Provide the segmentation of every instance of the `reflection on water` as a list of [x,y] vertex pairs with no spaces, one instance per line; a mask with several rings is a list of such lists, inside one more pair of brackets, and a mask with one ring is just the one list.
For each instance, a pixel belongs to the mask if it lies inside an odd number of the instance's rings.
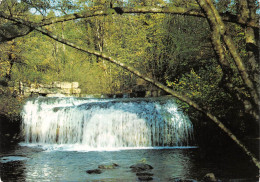
[[[199,150],[195,148],[191,149],[163,149],[159,150],[151,149],[136,150],[106,151],[101,152],[93,151],[88,152],[66,151],[42,151],[37,149],[25,147],[18,147],[18,149],[8,153],[2,154],[1,156],[19,156],[27,157],[27,160],[16,161],[4,163],[0,162],[1,168],[1,177],[2,181],[37,181],[41,182],[46,181],[138,181],[137,177],[128,167],[141,161],[150,164],[155,168],[152,171],[154,181],[174,181],[175,178],[200,180],[206,173],[213,172],[219,179],[245,179],[254,178],[250,181],[256,181],[257,170],[252,164],[238,156],[234,156],[233,158],[221,156],[221,160],[217,160],[218,156],[213,160],[200,158]],[[87,174],[85,170],[96,169],[99,165],[104,164],[106,165],[116,163],[120,166],[115,169],[105,170],[100,174]]]

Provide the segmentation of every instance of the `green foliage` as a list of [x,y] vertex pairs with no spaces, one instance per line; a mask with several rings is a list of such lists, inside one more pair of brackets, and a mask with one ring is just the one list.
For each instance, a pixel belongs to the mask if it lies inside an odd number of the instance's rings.
[[[194,19],[181,16],[176,16],[161,14],[144,14],[136,15],[113,15],[102,17],[94,17],[90,19],[60,23],[48,26],[47,29],[62,37],[66,38],[80,46],[90,48],[107,53],[123,62],[133,66],[162,82],[166,83],[166,80],[173,80],[191,69],[190,60],[195,59],[200,49],[200,44],[194,49],[194,41],[198,42],[205,37],[199,35],[207,35],[207,31],[198,34],[204,27],[200,28],[194,23]],[[125,71],[98,58],[84,54],[47,38],[41,34],[33,31],[29,36],[17,39],[17,43],[16,48],[19,49],[23,64],[15,64],[12,68],[12,80],[17,81],[43,83],[49,82],[57,80],[64,81],[79,81],[83,91],[89,93],[97,92],[102,93],[108,92],[113,93],[131,90],[135,83],[136,77]],[[83,6],[89,10],[93,9],[97,9],[107,3],[99,1],[79,1],[79,7]],[[165,5],[164,1],[129,1],[127,5],[132,6],[147,4],[148,5]],[[40,1],[31,1],[31,6],[37,6],[43,8],[49,6],[49,10],[52,5],[48,2],[39,6]],[[54,17],[56,13],[49,11],[45,16],[48,18]],[[41,19],[43,15],[37,15],[33,17],[37,21]],[[197,37],[191,36],[196,33]],[[60,1],[55,4],[58,5]],[[186,37],[193,37],[189,39]]]
[[[175,79],[173,82],[167,81],[167,85],[171,87],[175,90],[182,93],[196,102],[206,106],[211,112],[220,117],[224,117],[223,116],[227,110],[226,109],[225,104],[221,103],[226,100],[230,99],[228,95],[219,86],[222,76],[222,71],[219,65],[215,64],[209,65],[202,67],[196,72],[192,68],[189,73],[184,74],[180,79]],[[212,60],[210,61],[214,63],[216,61]]]
[[11,121],[15,121],[19,119],[20,114],[22,106],[24,101],[22,97],[15,97],[13,93],[14,91],[11,89],[1,86],[0,87],[0,115],[5,116],[11,120]]

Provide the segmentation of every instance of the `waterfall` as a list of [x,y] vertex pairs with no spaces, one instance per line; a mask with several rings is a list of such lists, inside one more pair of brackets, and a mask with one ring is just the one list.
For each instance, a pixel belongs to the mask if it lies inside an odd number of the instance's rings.
[[183,146],[190,146],[193,139],[193,127],[191,122],[178,107],[175,101],[170,97],[163,98],[129,99],[101,99],[71,98],[49,98],[39,97],[27,101],[24,106],[21,114],[23,119],[22,128],[26,144],[35,144],[39,145],[52,144],[58,145],[67,144],[79,145],[87,149],[137,147],[160,147]]

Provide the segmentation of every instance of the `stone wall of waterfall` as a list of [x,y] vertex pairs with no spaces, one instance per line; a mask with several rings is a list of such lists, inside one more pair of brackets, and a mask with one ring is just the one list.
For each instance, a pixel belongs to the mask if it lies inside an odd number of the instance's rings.
[[188,117],[183,114],[179,109],[177,105],[173,99],[169,97],[162,98],[136,99],[96,99],[72,98],[48,98],[40,97],[28,100],[24,106],[22,114],[23,122],[22,127],[25,140],[25,143],[40,144],[38,145],[53,144],[57,145],[66,144],[75,144],[83,146],[85,149],[102,148],[143,147],[188,146],[192,145],[193,137],[193,127],[191,122]]

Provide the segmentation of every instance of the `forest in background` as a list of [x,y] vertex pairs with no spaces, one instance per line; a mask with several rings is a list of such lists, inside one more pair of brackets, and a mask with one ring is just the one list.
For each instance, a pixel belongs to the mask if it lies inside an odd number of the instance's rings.
[[[47,29],[67,39],[71,40],[81,46],[91,48],[101,52],[105,52],[117,57],[123,62],[134,66],[139,70],[170,86],[178,84],[180,87],[185,87],[182,83],[191,76],[194,78],[201,72],[212,69],[218,74],[217,66],[210,40],[210,32],[205,18],[186,17],[181,15],[155,14],[131,14],[129,15],[115,15],[96,17],[80,20],[67,22],[63,22],[48,26]],[[136,83],[136,77],[124,70],[104,61],[96,56],[88,55],[53,40],[37,32],[32,32],[28,36],[15,39],[7,43],[1,44],[1,66],[2,70],[0,79],[6,81],[10,84],[20,81],[30,83],[48,83],[54,81],[78,81],[84,93],[113,93],[126,91],[132,88]],[[211,87],[216,83],[210,83],[207,79],[211,75],[199,74],[205,78],[200,80],[209,82],[207,85]],[[51,11],[46,14],[46,19],[55,17],[55,11]],[[196,83],[193,87],[195,87],[191,95],[198,95],[196,87],[204,85]],[[30,11],[28,16],[32,16],[35,21],[42,18],[42,15],[31,15]],[[99,8],[99,2],[98,5],[94,4],[92,8]]]
[[[184,1],[142,0],[116,1],[111,5],[110,1],[95,1],[81,0],[75,1],[59,0],[55,1],[27,0],[3,0],[0,5],[1,14],[0,25],[1,42],[0,47],[0,84],[1,100],[0,113],[12,118],[13,112],[19,112],[20,97],[14,98],[8,88],[19,81],[30,83],[49,83],[53,81],[78,81],[83,93],[91,94],[100,93],[114,93],[127,92],[136,86],[138,75],[114,64],[105,60],[102,52],[137,70],[145,77],[151,78],[183,95],[184,101],[180,103],[187,112],[193,112],[192,117],[198,117],[199,113],[195,114],[190,105],[196,109],[205,113],[210,113],[224,123],[236,135],[242,138],[249,135],[258,136],[259,132],[259,102],[255,100],[259,95],[255,96],[259,89],[259,24],[253,26],[250,21],[259,22],[259,5],[257,1],[248,0],[234,1],[219,0],[214,2],[217,11],[224,17],[230,15],[236,15],[248,19],[244,23],[231,21],[226,21],[224,34],[219,30],[219,37],[215,36],[214,32],[217,28],[209,17],[207,10],[203,8],[203,1],[188,0]],[[171,8],[185,8],[190,11],[202,9],[209,19],[201,16],[190,16],[184,13],[172,13],[134,12],[126,13],[122,9],[113,7],[137,8],[148,7]],[[229,45],[225,42],[225,34],[233,38],[233,42],[249,76],[243,77],[245,71],[239,67]],[[84,18],[75,18],[70,21],[61,20],[54,23],[56,18],[66,17],[71,14],[96,12],[106,10],[104,15],[95,15]],[[46,32],[33,31],[35,25],[46,22],[45,26]],[[76,49],[63,43],[62,40],[68,40],[81,48]],[[101,56],[84,53],[83,49],[97,51]],[[19,18],[25,21],[25,24],[9,20]],[[253,33],[254,40],[250,42],[249,27]],[[55,39],[47,36],[48,32],[60,38]],[[28,22],[35,22],[31,26],[23,27]],[[253,80],[252,88],[246,79]],[[242,13],[248,10],[247,17]],[[190,99],[194,104],[190,104]],[[197,108],[197,104],[202,107]]]

